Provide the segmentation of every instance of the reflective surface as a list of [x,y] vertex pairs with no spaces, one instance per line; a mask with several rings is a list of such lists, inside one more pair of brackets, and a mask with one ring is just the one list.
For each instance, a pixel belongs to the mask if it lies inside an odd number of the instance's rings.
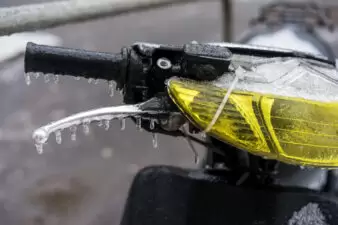
[[[239,148],[250,152],[259,155],[273,159],[277,159],[289,163],[317,166],[332,167],[338,166],[338,117],[337,113],[338,107],[338,102],[323,102],[307,100],[300,98],[264,94],[252,92],[234,91],[231,95],[219,118],[208,134]],[[168,87],[170,95],[179,107],[191,120],[196,125],[203,130],[209,125],[226,93],[228,89],[217,87],[207,83],[199,83],[191,81],[175,80],[171,80]]]

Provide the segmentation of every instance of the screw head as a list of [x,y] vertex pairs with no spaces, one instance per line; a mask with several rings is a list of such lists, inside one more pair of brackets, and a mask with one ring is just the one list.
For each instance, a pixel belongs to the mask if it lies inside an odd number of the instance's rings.
[[172,64],[170,60],[166,58],[159,58],[157,61],[157,66],[162,69],[165,70],[167,70],[171,68],[172,66]]

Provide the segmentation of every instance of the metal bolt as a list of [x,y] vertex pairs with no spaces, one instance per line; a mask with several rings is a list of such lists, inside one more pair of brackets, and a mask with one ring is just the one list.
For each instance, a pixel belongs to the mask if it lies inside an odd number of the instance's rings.
[[172,64],[170,60],[166,58],[161,58],[157,60],[157,66],[162,69],[165,70],[170,69],[172,66]]

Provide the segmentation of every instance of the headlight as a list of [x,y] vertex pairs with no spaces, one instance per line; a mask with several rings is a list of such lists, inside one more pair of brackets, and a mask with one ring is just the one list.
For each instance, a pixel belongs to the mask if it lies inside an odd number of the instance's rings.
[[[245,150],[251,153],[272,159],[276,159],[288,163],[304,165],[327,167],[338,167],[338,102],[325,102],[308,100],[301,98],[266,94],[234,90],[231,94],[220,116],[208,134],[220,140],[230,144],[240,149]],[[194,81],[173,79],[168,82],[168,90],[169,94],[175,103],[193,124],[202,130],[205,130],[212,120],[227,91],[227,89],[216,86],[210,83],[202,83]]]

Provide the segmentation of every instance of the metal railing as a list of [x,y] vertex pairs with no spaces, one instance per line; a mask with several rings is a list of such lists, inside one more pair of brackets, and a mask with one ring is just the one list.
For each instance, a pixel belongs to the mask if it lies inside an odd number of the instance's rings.
[[[205,1],[209,2],[212,0],[114,0],[86,1],[73,0],[69,1],[65,1],[46,3],[26,5],[4,8],[0,8],[0,35],[8,35],[19,32],[45,29],[72,23],[82,22],[107,17],[112,17],[124,14],[145,10],[174,5]],[[224,39],[229,42],[232,37],[232,5],[231,0],[221,0],[223,5],[222,18]]]

